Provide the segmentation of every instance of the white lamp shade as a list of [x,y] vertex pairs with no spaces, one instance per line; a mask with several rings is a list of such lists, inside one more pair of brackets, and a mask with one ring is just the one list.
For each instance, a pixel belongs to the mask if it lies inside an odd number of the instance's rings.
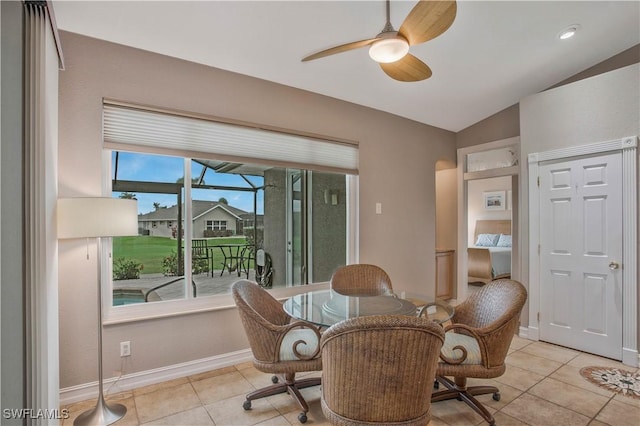
[[63,239],[97,237],[110,237],[132,235],[137,235],[138,231],[137,210],[137,200],[101,197],[90,197],[86,198],[76,198],[58,199],[57,206],[58,238]]

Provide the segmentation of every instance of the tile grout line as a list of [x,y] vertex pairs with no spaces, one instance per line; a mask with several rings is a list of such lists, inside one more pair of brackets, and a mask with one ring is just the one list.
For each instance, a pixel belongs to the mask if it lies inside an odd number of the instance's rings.
[[[597,418],[600,413],[605,410],[608,405],[614,400],[617,394],[613,390],[611,395],[607,397],[587,389],[583,389],[570,383],[567,383],[562,380],[551,378],[550,375],[546,377],[554,380],[557,380],[565,384],[570,386],[575,387],[582,391],[589,392],[607,399],[607,400],[594,415],[590,418],[589,423],[590,424],[595,421],[601,422]],[[588,353],[581,352],[566,362],[560,367],[553,372],[557,371],[564,366],[575,367],[569,364],[569,363],[583,354],[587,354]],[[584,414],[576,411],[568,407],[564,407],[555,403],[551,401],[547,401],[562,408],[564,408],[582,415]],[[597,388],[594,384],[593,386]]]

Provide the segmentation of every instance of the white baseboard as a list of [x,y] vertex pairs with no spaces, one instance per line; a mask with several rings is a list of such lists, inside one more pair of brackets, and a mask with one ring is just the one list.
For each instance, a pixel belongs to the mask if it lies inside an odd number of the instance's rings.
[[530,325],[527,329],[526,333],[528,337],[526,337],[530,340],[537,341],[541,340],[539,338],[539,329],[538,327],[534,327]]
[[[124,375],[118,378],[110,378],[104,380],[103,388],[106,395],[112,394],[166,381],[225,367],[253,360],[252,352],[247,349],[216,356],[149,370]],[[97,397],[98,393],[98,381],[64,388],[60,390],[60,402],[61,406]]]
[[639,354],[637,350],[627,349],[628,348],[623,348],[622,356],[622,360],[623,364],[636,368],[640,365],[640,358]]
[[519,329],[518,336],[524,339],[532,340],[536,340],[529,337],[529,328],[520,326]]

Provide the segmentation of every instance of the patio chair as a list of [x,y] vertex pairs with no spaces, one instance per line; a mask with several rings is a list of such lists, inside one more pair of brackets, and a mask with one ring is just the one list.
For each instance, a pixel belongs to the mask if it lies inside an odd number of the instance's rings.
[[[447,389],[433,394],[432,402],[454,399],[462,400],[481,416],[491,425],[495,424],[494,418],[488,411],[474,396],[492,393],[494,400],[498,401],[500,397],[499,389],[493,386],[466,387],[467,378],[493,378],[501,376],[506,370],[505,359],[513,337],[518,330],[521,311],[527,298],[526,290],[521,283],[508,279],[501,279],[490,282],[457,306],[450,325],[445,327],[446,335],[436,373],[438,382],[444,385]],[[453,376],[452,380],[444,376]]]
[[333,274],[330,281],[331,289],[339,293],[346,295],[393,295],[393,291],[391,281],[387,273],[381,268],[375,265],[367,264],[353,264],[339,267]]
[[295,373],[322,370],[322,361],[320,357],[320,333],[318,327],[304,321],[293,320],[284,310],[281,304],[256,283],[248,280],[239,280],[232,285],[232,293],[236,304],[254,357],[253,364],[261,372],[284,375],[284,381],[279,383],[277,376],[272,377],[273,385],[248,393],[242,408],[250,410],[252,400],[282,393],[288,392],[299,405],[302,411],[297,418],[302,423],[307,422],[308,405],[300,392],[300,389],[320,384],[320,377],[296,379]]
[[203,239],[192,239],[192,264],[196,266],[196,263],[204,261],[206,268],[203,272],[210,273],[213,277],[213,261],[212,254],[207,244],[207,240]]
[[395,315],[380,316],[365,316],[345,320],[332,326],[323,333],[321,343],[323,363],[321,406],[326,417],[333,425],[427,425],[430,420],[431,396],[439,352],[444,340],[444,332],[441,326],[427,318]]

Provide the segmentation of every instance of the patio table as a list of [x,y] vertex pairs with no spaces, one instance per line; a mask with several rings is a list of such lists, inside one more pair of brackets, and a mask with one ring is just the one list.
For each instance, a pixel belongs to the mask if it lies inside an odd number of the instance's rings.
[[243,268],[243,259],[242,255],[245,249],[251,245],[247,244],[218,244],[211,246],[211,249],[219,248],[224,257],[223,263],[223,267],[219,276],[222,276],[226,269],[230,274],[236,271],[239,278]]

